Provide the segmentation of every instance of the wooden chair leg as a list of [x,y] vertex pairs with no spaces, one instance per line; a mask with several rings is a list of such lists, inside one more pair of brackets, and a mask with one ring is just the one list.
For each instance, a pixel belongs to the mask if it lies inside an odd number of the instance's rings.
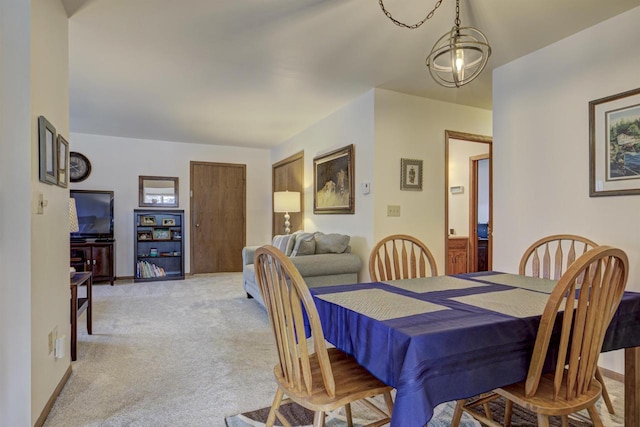
[[353,424],[351,407],[350,403],[347,403],[345,406],[345,410],[347,422],[347,427],[353,427]]
[[543,414],[539,414],[537,415],[538,423],[538,427],[549,427],[549,417]]
[[457,427],[459,426],[463,410],[464,405],[465,405],[467,400],[458,400],[452,417],[451,427]]
[[321,411],[317,411],[319,412],[315,412],[314,417],[313,427],[324,427],[325,425],[325,413]]
[[595,377],[601,385],[602,387],[602,396],[603,398],[609,413],[613,415],[615,413],[613,405],[606,387],[603,376],[602,375],[599,368],[596,368],[595,375]]
[[391,417],[393,413],[393,405],[394,405],[392,397],[390,392],[385,392],[384,394],[384,398],[388,411],[389,417]]
[[569,427],[569,417],[566,415],[562,415],[564,416],[561,416],[562,427]]
[[486,417],[490,420],[493,420],[492,413],[490,408],[489,403],[484,403],[483,406],[485,413]]
[[593,405],[587,408],[590,417],[592,421],[594,427],[603,427],[603,424],[601,419],[595,406],[596,405]]
[[266,427],[273,427],[275,422],[276,414],[279,408],[282,401],[283,395],[283,391],[278,387],[276,391],[276,394],[269,413],[267,420],[265,424]]
[[510,399],[506,399],[505,403],[504,422],[504,426],[506,427],[510,427],[511,425],[513,403]]

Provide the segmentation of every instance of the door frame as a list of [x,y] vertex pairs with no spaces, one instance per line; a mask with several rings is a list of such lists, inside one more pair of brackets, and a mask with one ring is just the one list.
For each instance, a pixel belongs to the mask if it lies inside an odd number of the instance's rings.
[[[449,130],[445,130],[445,185],[444,192],[445,196],[444,207],[445,218],[444,219],[444,225],[445,259],[447,259],[449,247],[449,157],[450,139],[489,144],[489,214],[488,237],[488,269],[492,270],[492,243],[493,205],[493,179],[492,166],[493,160],[492,149],[492,137]],[[445,274],[449,274],[447,261],[445,264]],[[471,220],[469,226],[475,228],[475,235],[477,236],[477,226],[473,227]],[[468,238],[471,239],[471,232]],[[477,246],[477,237],[475,246]]]
[[[473,272],[477,271],[477,254],[478,238],[477,221],[472,221],[472,219],[478,217],[478,165],[480,160],[490,160],[490,153],[469,157],[469,190],[469,260],[469,271]],[[491,197],[492,192],[490,188],[489,195]]]

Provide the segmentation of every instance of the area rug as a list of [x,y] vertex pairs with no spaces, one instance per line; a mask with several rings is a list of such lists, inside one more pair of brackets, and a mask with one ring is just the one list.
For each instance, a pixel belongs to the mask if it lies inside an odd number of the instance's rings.
[[[269,407],[233,416],[225,419],[227,427],[262,427],[269,413]],[[313,423],[313,413],[293,403],[282,406],[282,410],[286,415],[287,420],[295,427],[311,427]],[[448,402],[435,407],[434,415],[426,427],[447,427],[451,425],[451,420],[455,406],[455,402]],[[512,426],[520,427],[537,425],[536,416],[514,405],[512,419]],[[364,406],[358,407],[356,403],[352,406],[354,418],[354,426],[359,427],[372,421],[367,416],[367,411]],[[326,427],[341,427],[346,426],[343,409],[339,409],[328,415],[326,421]],[[504,413],[504,400],[500,399],[490,403],[493,416],[496,421],[502,424]],[[465,427],[481,427],[481,424],[464,413],[460,426]],[[574,427],[583,427],[592,426],[589,421],[577,419],[570,419],[569,426]],[[561,419],[552,417],[550,421],[550,426],[561,426]],[[280,422],[276,422],[275,426],[281,426]]]

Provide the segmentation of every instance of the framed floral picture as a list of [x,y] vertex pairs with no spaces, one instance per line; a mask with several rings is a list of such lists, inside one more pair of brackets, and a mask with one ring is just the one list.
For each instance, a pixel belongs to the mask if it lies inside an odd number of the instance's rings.
[[423,161],[414,159],[401,159],[401,175],[400,188],[401,190],[416,191],[422,191],[423,173]]
[[314,169],[314,213],[319,214],[353,214],[355,210],[354,175],[354,147],[353,144],[334,151],[318,156],[313,159]]

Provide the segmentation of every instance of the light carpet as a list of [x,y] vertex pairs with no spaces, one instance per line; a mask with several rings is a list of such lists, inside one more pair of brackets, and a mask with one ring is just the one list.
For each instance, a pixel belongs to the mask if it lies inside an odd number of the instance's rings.
[[[270,406],[276,387],[272,369],[277,360],[266,311],[253,300],[248,299],[241,287],[241,273],[222,273],[210,275],[198,275],[182,281],[119,283],[115,286],[93,285],[93,335],[86,335],[85,314],[78,321],[78,360],[72,363],[74,371],[45,422],[45,427],[106,426],[224,426],[226,417]],[[612,382],[609,386],[620,416],[622,412],[620,383]],[[619,418],[605,420],[605,426],[617,426]]]

